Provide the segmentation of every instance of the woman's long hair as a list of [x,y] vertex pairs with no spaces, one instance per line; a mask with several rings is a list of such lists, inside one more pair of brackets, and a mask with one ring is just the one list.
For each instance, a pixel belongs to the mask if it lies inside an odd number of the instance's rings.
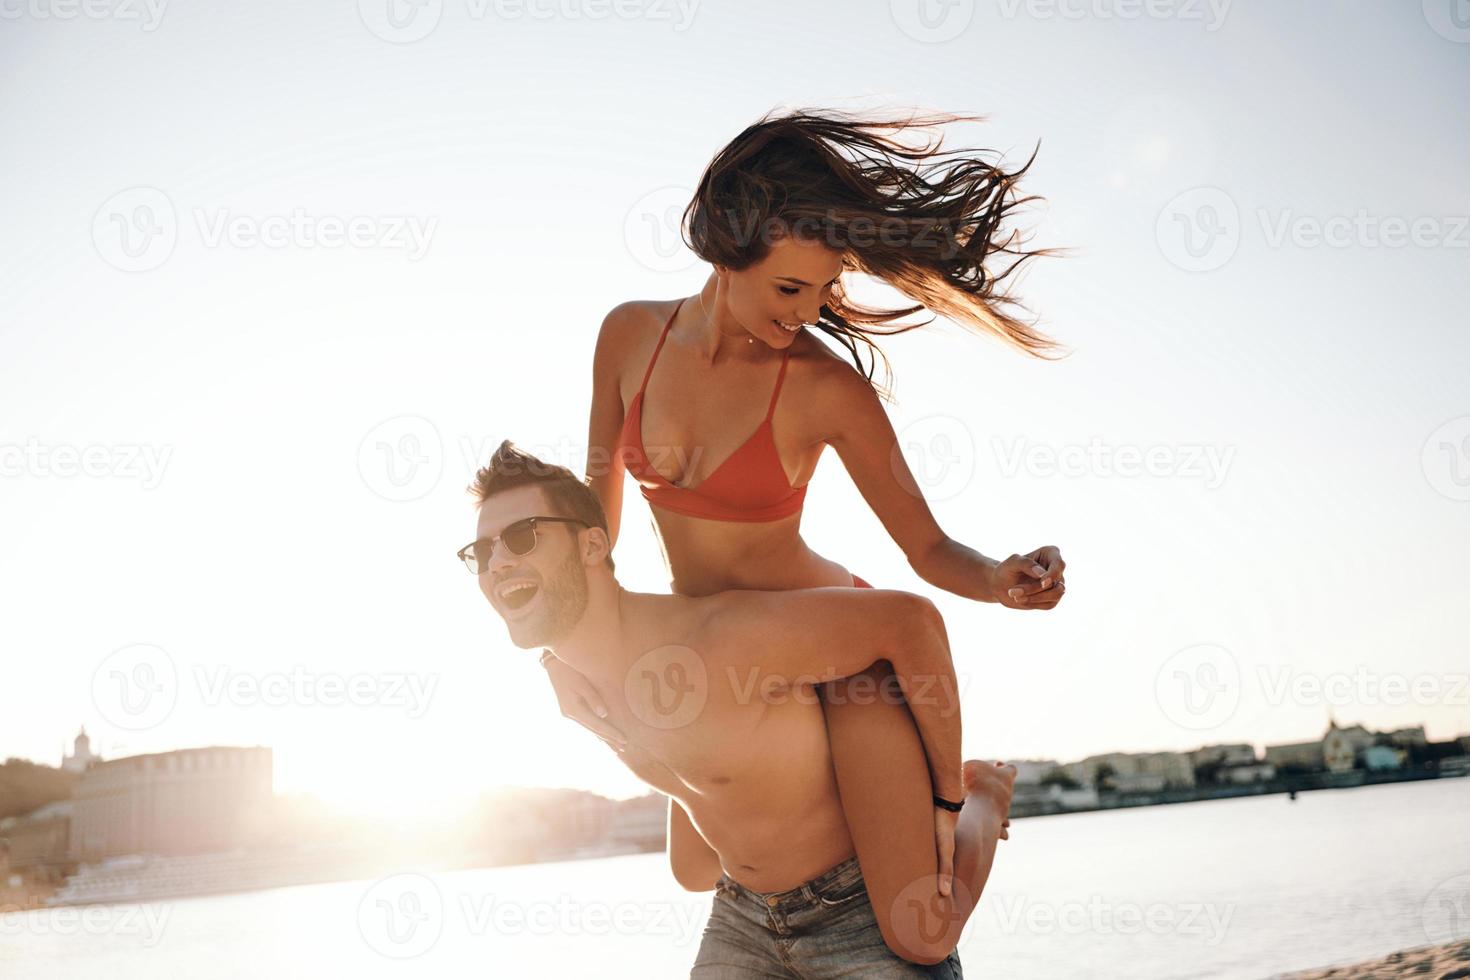
[[[781,114],[770,113],[738,135],[713,158],[685,212],[682,231],[691,250],[706,261],[739,271],[765,258],[774,239],[787,235],[819,240],[845,253],[847,266],[884,280],[917,305],[899,309],[874,309],[852,303],[838,282],[816,325],[849,351],[858,370],[883,395],[884,388],[873,383],[874,360],[881,358],[891,378],[889,359],[871,338],[905,332],[927,324],[894,325],[899,319],[927,308],[1042,359],[1062,346],[1007,311],[1021,306],[1003,290],[1003,283],[1025,260],[1054,251],[1022,249],[1019,233],[1000,228],[1020,206],[1039,198],[1017,195],[1015,184],[1036,158],[1010,173],[980,157],[990,151],[944,150],[936,128],[950,122],[982,121],[983,117],[933,113],[902,119],[863,119],[838,112],[797,110]],[[923,145],[907,145],[895,137],[914,133],[924,136]],[[865,369],[858,344],[867,346],[870,359]]]

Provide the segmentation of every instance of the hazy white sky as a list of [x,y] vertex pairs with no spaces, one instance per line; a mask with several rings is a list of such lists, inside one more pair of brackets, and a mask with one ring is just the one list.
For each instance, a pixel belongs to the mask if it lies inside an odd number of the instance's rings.
[[[601,744],[561,717],[534,653],[515,649],[452,552],[474,534],[464,483],[502,437],[574,465],[584,442],[592,339],[603,314],[619,301],[691,294],[707,269],[670,246],[674,218],[712,153],[772,106],[919,107],[990,115],[953,136],[1020,160],[1041,142],[1026,188],[1047,198],[1037,241],[1076,249],[1034,267],[1020,293],[1074,356],[1040,363],[944,324],[891,341],[898,427],[948,533],[994,557],[1056,543],[1068,561],[1069,594],[1056,612],[1023,614],[938,593],[915,577],[829,452],[809,492],[803,530],[812,546],[880,586],[916,589],[941,604],[965,689],[966,753],[1001,759],[1308,739],[1335,717],[1379,728],[1424,722],[1435,739],[1470,731],[1470,395],[1466,328],[1470,142],[1459,99],[1470,80],[1470,31],[1445,3],[1252,3],[1095,0],[825,4],[431,0],[425,4],[98,4],[82,14],[59,0],[18,0],[0,7],[0,261],[0,597],[4,613],[0,753],[52,761],[81,722],[106,756],[213,743],[273,745],[278,787],[406,808],[504,783],[581,786],[623,796],[641,789]],[[667,589],[645,506],[630,485],[617,559],[626,586]]]

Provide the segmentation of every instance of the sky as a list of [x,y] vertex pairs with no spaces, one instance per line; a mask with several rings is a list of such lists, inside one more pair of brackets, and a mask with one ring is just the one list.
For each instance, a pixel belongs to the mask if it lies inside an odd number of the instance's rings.
[[[916,577],[829,451],[810,486],[801,530],[811,547],[876,584],[926,594],[943,612],[963,692],[966,756],[1013,760],[1310,739],[1335,720],[1382,729],[1423,723],[1432,739],[1470,732],[1470,386],[1470,274],[1470,138],[1457,97],[1470,81],[1470,24],[1445,2],[1229,3],[1222,0],[897,0],[858,4],[648,0],[450,0],[218,5],[20,0],[0,7],[0,258],[6,271],[0,295],[0,754],[53,763],[81,724],[105,757],[208,744],[272,745],[277,790],[402,811],[454,805],[496,785],[574,786],[623,797],[643,789],[600,742],[561,716],[534,651],[517,650],[453,553],[475,533],[465,484],[501,438],[580,467],[596,326],[618,302],[693,294],[709,269],[675,243],[677,216],[710,156],[771,108],[940,110],[986,116],[952,128],[946,145],[988,148],[1013,165],[1038,152],[1022,187],[1046,199],[1026,215],[1034,244],[1068,247],[1067,256],[1034,262],[1015,291],[1070,357],[1040,362],[944,321],[892,340],[894,425],[946,533],[996,559],[1055,544],[1067,562],[1067,598],[1052,612],[1016,612],[939,592]],[[668,591],[646,504],[629,485],[616,557],[625,587]]]

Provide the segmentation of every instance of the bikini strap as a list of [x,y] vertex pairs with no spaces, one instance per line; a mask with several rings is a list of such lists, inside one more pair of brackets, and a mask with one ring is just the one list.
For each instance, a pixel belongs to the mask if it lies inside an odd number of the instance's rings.
[[652,356],[649,362],[639,390],[641,394],[645,390],[656,360],[669,330],[686,298],[680,300],[671,314],[662,331]]
[[775,407],[782,385],[786,371],[787,363],[789,359],[790,348],[789,346],[783,354],[783,358],[781,366],[778,372],[778,376],[765,419],[770,420],[773,416]]

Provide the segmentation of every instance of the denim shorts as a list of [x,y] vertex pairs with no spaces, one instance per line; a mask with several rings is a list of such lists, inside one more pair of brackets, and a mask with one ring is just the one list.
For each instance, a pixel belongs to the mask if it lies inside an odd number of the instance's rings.
[[821,978],[962,978],[961,964],[956,950],[938,964],[926,966],[906,961],[891,951],[884,941],[870,903],[856,856],[852,857],[794,889],[778,893],[755,893],[722,874],[717,883],[712,910],[690,975],[693,980],[732,980],[757,977],[814,980]]

